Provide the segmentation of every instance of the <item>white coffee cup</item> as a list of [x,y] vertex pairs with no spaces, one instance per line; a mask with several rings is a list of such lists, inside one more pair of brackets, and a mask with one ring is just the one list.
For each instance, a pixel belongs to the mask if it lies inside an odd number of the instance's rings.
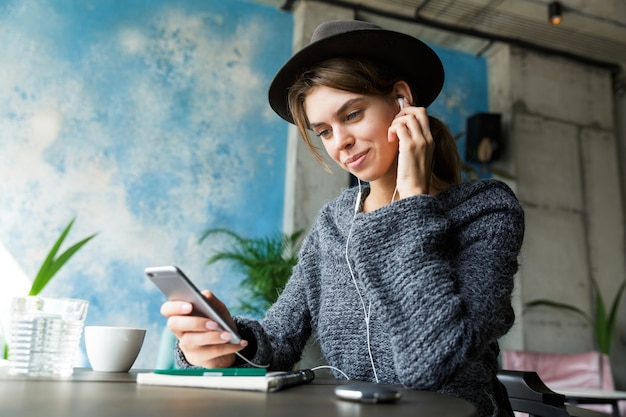
[[145,329],[123,327],[107,326],[86,326],[84,330],[85,342],[87,354],[91,366],[94,371],[105,372],[128,372],[134,363],[141,349],[144,339],[146,333]]

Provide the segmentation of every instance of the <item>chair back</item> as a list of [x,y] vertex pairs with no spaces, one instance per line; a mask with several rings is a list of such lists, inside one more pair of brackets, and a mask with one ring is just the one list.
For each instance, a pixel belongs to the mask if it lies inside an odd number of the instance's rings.
[[515,413],[518,416],[522,414],[534,417],[606,417],[606,414],[565,404],[565,396],[561,394],[556,393],[546,386],[536,372],[501,370],[498,374],[498,378],[507,390],[510,402]]
[[571,417],[565,408],[564,404],[565,396],[554,392],[547,387],[535,372],[515,371],[503,370],[498,373],[498,378],[502,384],[506,387],[510,402],[514,411],[528,414],[537,417]]

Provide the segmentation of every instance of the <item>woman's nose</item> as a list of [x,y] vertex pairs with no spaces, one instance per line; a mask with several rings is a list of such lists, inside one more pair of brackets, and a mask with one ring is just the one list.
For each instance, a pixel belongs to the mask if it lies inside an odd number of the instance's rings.
[[349,129],[341,128],[335,128],[333,134],[334,132],[334,138],[336,150],[340,150],[347,149],[352,146],[354,142],[354,136],[350,133]]

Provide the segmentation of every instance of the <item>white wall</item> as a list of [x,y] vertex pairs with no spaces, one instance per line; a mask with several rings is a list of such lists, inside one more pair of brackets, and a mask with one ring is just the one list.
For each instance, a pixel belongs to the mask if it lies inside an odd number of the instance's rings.
[[[617,288],[624,278],[624,211],[614,107],[613,76],[608,70],[580,64],[567,59],[502,46],[490,56],[491,101],[494,109],[506,115],[506,127],[509,152],[503,164],[515,173],[517,194],[525,206],[526,218],[526,235],[521,257],[522,266],[518,279],[518,324],[512,331],[509,347],[550,352],[579,352],[595,348],[592,329],[576,315],[549,309],[535,309],[522,313],[520,308],[524,303],[539,297],[575,305],[593,315],[592,278],[598,282],[606,303],[611,303]],[[626,302],[622,302],[617,333],[612,353],[613,368],[617,384],[621,386],[626,382],[624,366],[626,315]]]

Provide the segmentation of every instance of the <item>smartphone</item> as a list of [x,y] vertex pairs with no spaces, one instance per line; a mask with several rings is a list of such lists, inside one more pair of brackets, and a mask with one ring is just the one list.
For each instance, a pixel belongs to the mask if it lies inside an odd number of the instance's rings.
[[201,293],[188,277],[177,266],[159,266],[145,268],[144,273],[166,296],[171,301],[187,301],[193,305],[193,309],[191,315],[195,315],[212,319],[219,325],[221,329],[231,333],[232,337],[229,343],[233,344],[237,344],[241,342],[241,338],[236,331],[215,309],[210,303]]
[[397,401],[401,398],[401,392],[397,389],[377,384],[370,384],[362,383],[364,384],[344,385],[336,386],[334,390],[337,397],[344,400],[371,403],[389,403]]

